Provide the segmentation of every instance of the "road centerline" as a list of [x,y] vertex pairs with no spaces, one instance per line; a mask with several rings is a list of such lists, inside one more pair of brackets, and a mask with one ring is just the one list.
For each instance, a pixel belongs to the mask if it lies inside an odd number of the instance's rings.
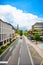
[[21,51],[21,47],[20,49],[18,61],[18,64],[17,65],[21,64],[20,63],[20,59]]

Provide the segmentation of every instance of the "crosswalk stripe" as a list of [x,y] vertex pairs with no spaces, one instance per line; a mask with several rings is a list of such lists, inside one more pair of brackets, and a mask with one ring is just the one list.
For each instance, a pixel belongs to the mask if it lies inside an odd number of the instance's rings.
[[0,61],[0,64],[7,64],[9,62],[7,61]]

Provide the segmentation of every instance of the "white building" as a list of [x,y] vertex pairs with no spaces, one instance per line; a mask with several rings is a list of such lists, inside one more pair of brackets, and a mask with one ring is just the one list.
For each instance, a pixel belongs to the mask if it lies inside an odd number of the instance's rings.
[[13,37],[14,33],[13,30],[13,26],[12,25],[8,23],[3,21],[0,19],[0,45],[2,45],[10,41],[10,38],[12,40],[14,36]]
[[39,30],[43,30],[43,22],[38,22],[40,23],[35,23],[32,27],[32,29]]
[[[32,30],[37,30],[37,31],[40,31],[38,33],[40,34],[40,37],[43,39],[43,22],[39,22],[34,24],[34,25],[32,26]],[[35,33],[35,32],[34,33]],[[37,32],[36,32],[37,33]]]

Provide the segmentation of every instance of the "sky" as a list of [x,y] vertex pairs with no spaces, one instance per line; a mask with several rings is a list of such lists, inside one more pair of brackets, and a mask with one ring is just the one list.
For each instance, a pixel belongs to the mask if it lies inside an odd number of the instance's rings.
[[18,24],[21,29],[29,29],[27,30],[31,29],[32,25],[37,22],[43,22],[43,0],[0,0],[0,19],[1,19],[9,23],[11,23],[15,28],[17,24]]

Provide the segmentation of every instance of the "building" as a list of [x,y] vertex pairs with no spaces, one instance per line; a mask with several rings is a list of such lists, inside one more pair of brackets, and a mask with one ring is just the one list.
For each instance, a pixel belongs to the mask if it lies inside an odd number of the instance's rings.
[[13,40],[14,36],[14,29],[12,25],[8,23],[3,21],[0,19],[0,46],[3,45],[11,40]]
[[43,22],[38,22],[40,23],[35,23],[32,27],[32,29],[39,30],[43,30]]
[[17,30],[19,30],[19,25],[17,23]]
[[35,23],[32,27],[32,30],[35,30],[34,34],[35,33],[39,33],[41,38],[43,38],[43,22],[37,22],[39,23]]

